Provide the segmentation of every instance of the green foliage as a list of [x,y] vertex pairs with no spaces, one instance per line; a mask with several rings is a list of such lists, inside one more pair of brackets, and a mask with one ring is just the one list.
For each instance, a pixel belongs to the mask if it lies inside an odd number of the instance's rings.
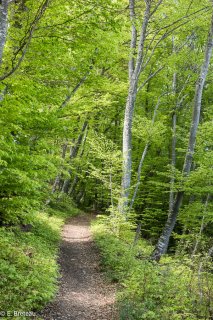
[[31,221],[32,229],[28,232],[24,232],[20,226],[3,228],[0,229],[0,288],[1,292],[0,301],[1,310],[13,311],[15,310],[24,311],[28,310],[33,311],[40,309],[53,298],[57,290],[57,280],[59,276],[59,272],[57,263],[58,253],[58,248],[60,237],[60,232],[65,218],[72,214],[76,214],[77,210],[71,208],[71,202],[69,212],[61,211],[61,207],[56,210],[50,208],[45,212],[36,212],[31,217]]
[[[58,231],[53,230],[68,213],[78,213],[69,196],[84,209],[110,213],[97,240],[103,252],[103,263],[115,281],[122,282],[125,288],[121,298],[121,317],[131,319],[195,319],[203,317],[207,299],[206,281],[200,298],[196,273],[199,269],[196,261],[194,269],[184,262],[182,268],[178,260],[168,261],[168,266],[156,265],[146,259],[153,249],[148,243],[156,243],[165,223],[169,209],[169,194],[184,190],[185,196],[169,252],[191,255],[196,245],[198,257],[203,260],[211,246],[212,230],[212,205],[205,206],[205,198],[212,193],[212,132],[212,72],[209,73],[202,100],[202,111],[192,171],[188,177],[183,178],[182,170],[187,146],[195,87],[202,60],[211,11],[209,1],[188,0],[164,1],[153,14],[148,26],[143,65],[147,64],[139,78],[139,87],[144,84],[137,94],[132,133],[132,185],[130,189],[131,197],[137,182],[137,171],[145,146],[149,145],[142,169],[140,183],[134,205],[134,215],[130,215],[128,221],[117,213],[121,187],[122,159],[121,153],[124,110],[128,88],[128,65],[131,22],[129,18],[128,1],[109,0],[75,1],[52,0],[37,23],[38,12],[43,1],[24,0],[10,2],[8,32],[0,73],[5,74],[20,62],[18,68],[0,84],[0,228],[2,243],[2,281],[8,281],[8,290],[4,287],[3,295],[15,308],[16,304],[15,296],[19,295],[23,306],[39,306],[49,300],[55,290],[52,285],[57,272],[54,260]],[[142,221],[141,235],[148,241],[133,249],[132,244],[136,221]],[[175,167],[171,164],[173,128],[171,119],[175,111],[177,117]],[[139,31],[145,7],[145,1],[137,1],[135,25]],[[76,156],[70,158],[70,149],[75,148],[85,119],[88,125]],[[17,227],[23,223],[33,223],[33,232],[24,234]],[[61,193],[65,180],[70,180],[67,195]],[[45,202],[49,202],[48,216],[44,213],[40,214]],[[59,181],[55,192],[51,188],[58,177]],[[31,270],[26,284],[24,280],[27,270]],[[28,247],[32,249],[32,258],[26,254]],[[149,78],[160,67],[164,68],[153,77]],[[174,74],[178,80],[174,91]],[[38,288],[42,282],[48,290]],[[68,148],[61,157],[64,144]],[[198,304],[197,311],[192,308]],[[211,276],[206,272],[206,279]],[[153,9],[156,1],[152,1]]]
[[[111,280],[121,283],[121,288],[117,298],[118,307],[121,320],[128,319],[136,320],[149,319],[181,320],[184,319],[190,320],[194,319],[210,319],[212,308],[212,301],[213,293],[212,288],[213,278],[210,272],[212,269],[211,262],[208,257],[192,260],[185,257],[180,261],[178,257],[174,258],[164,257],[159,265],[154,262],[149,260],[149,256],[152,249],[144,240],[139,242],[135,247],[132,246],[133,238],[133,233],[129,231],[132,236],[131,242],[129,235],[125,237],[116,236],[109,227],[107,218],[99,220],[93,227],[93,231],[96,242],[101,252],[103,270],[107,273]],[[128,223],[124,226],[127,233]]]

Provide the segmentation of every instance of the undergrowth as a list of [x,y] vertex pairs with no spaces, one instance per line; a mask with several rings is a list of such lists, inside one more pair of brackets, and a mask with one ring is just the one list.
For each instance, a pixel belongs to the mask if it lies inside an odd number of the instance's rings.
[[[26,312],[31,312],[39,310],[48,302],[53,298],[57,290],[57,282],[59,277],[59,273],[57,261],[61,227],[67,217],[78,214],[78,210],[70,203],[62,202],[59,204],[55,204],[41,212],[32,213],[30,220],[31,228],[29,232],[25,232],[21,229],[20,225],[0,228],[0,319],[17,319],[13,311]],[[29,319],[29,316],[19,316],[18,319]]]
[[93,224],[92,229],[95,240],[101,252],[101,262],[102,268],[111,280],[119,283],[120,290],[117,296],[117,303],[121,320],[140,320],[144,319],[151,320],[192,320],[201,319],[210,320],[213,316],[213,278],[211,262],[208,257],[196,257],[192,260],[186,256],[180,257],[176,256],[171,257],[167,256],[163,257],[160,263],[156,263],[149,258],[153,248],[145,240],[141,240],[133,247],[134,232],[132,231],[134,227],[131,222],[127,222],[121,217],[104,217],[102,216]]

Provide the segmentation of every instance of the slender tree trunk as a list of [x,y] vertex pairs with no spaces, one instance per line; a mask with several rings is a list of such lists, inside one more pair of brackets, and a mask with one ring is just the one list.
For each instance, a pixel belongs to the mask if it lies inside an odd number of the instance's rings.
[[67,106],[67,105],[78,90],[85,82],[87,79],[89,75],[92,68],[91,66],[90,69],[90,70],[86,72],[86,73],[80,80],[77,84],[68,94],[62,103],[59,108],[59,110],[62,109]]
[[170,182],[170,188],[169,205],[169,215],[171,214],[173,209],[174,203],[174,192],[175,176],[176,157],[176,125],[177,117],[175,109],[172,116],[172,155],[171,160],[172,172],[172,176]]
[[136,53],[137,37],[137,30],[135,24],[136,20],[135,9],[135,0],[129,0],[129,2],[130,18],[132,23],[131,38],[131,45],[130,43],[131,54],[130,52],[131,56],[129,62],[129,78],[130,80],[132,76],[134,71],[135,65],[135,59],[134,57]]
[[[52,193],[55,193],[60,183],[61,177],[61,173],[58,173],[57,177],[56,177],[52,187]],[[65,159],[67,147],[68,143],[65,143],[62,147],[62,159]]]
[[133,243],[133,247],[135,247],[138,242],[139,239],[141,235],[142,222],[140,221],[137,226],[137,228],[135,234],[134,240]]
[[110,177],[109,175],[110,181],[110,195],[111,201],[112,211],[114,211],[114,207],[113,194],[113,187],[112,180],[112,176],[111,167],[110,169]]
[[[141,173],[143,165],[148,149],[150,145],[150,142],[148,141],[145,146],[145,147],[141,156],[140,162],[138,168],[137,178],[137,182],[135,188],[133,196],[131,200],[130,207],[130,211],[132,208],[137,195],[138,189],[140,185]],[[152,119],[152,125],[154,125],[155,120],[157,113],[158,108],[160,103],[160,98],[159,98],[157,103],[155,107]]]
[[75,190],[77,184],[79,180],[78,174],[77,176],[76,174],[73,180],[69,190],[68,193],[69,196],[72,196]]
[[[69,190],[68,193],[69,196],[73,195],[74,192],[76,187],[79,180],[79,176],[76,174],[72,182]],[[80,153],[80,157],[81,159],[83,155],[85,150],[84,148],[84,144],[85,145],[88,133],[88,131],[87,129],[83,139],[82,144],[82,149]],[[78,166],[77,171],[78,173],[79,168]]]
[[133,207],[133,205],[136,198],[139,186],[140,186],[141,174],[142,169],[145,158],[150,145],[150,144],[151,143],[147,142],[144,148],[140,161],[138,168],[137,178],[137,182],[135,188],[133,196],[131,200],[130,207],[130,211]]
[[1,68],[3,54],[4,48],[6,42],[7,30],[7,24],[8,10],[9,0],[1,0],[0,3],[0,66]]
[[134,80],[130,80],[132,81],[130,90],[128,96],[128,98],[126,106],[124,123],[123,136],[123,167],[122,188],[122,195],[123,207],[122,212],[126,206],[127,207],[128,204],[129,190],[131,183],[131,179],[132,157],[132,129],[133,113],[135,104],[136,94],[136,89],[135,78]]
[[[185,158],[183,169],[183,175],[186,177],[190,172],[195,148],[196,138],[197,131],[200,117],[201,105],[203,90],[205,82],[208,72],[210,61],[212,55],[213,41],[213,13],[212,11],[211,23],[205,52],[205,56],[198,81],[197,82],[195,93],[193,111],[192,119],[189,137],[188,148]],[[167,221],[165,225],[164,229],[152,254],[152,259],[159,261],[162,255],[162,254],[166,253],[168,246],[170,237],[175,225],[183,199],[184,191],[179,191],[176,196],[172,212],[168,217]]]
[[210,199],[210,194],[208,194],[205,202],[204,210],[202,219],[200,228],[199,233],[196,238],[195,245],[192,253],[191,256],[192,257],[196,254],[200,240],[201,240],[201,238],[205,225],[206,224],[204,224],[207,211],[208,204]]
[[129,4],[130,10],[130,18],[132,22],[132,28],[131,51],[131,55],[129,63],[129,87],[127,100],[126,104],[124,121],[123,134],[123,166],[122,185],[122,189],[121,198],[119,206],[119,210],[121,213],[125,213],[127,209],[128,203],[129,194],[129,190],[131,183],[132,154],[132,130],[133,114],[134,110],[139,78],[141,71],[142,66],[144,49],[144,45],[146,37],[146,33],[150,14],[151,2],[147,1],[143,19],[138,46],[136,60],[133,55],[136,47],[137,37],[137,33],[135,29],[135,16],[134,7],[135,5],[134,0],[130,0]]
[[[177,118],[177,114],[176,112],[178,103],[175,104],[172,115],[172,151],[171,160],[172,172],[172,176],[170,182],[170,186],[169,205],[169,215],[173,213],[172,212],[174,204],[175,195],[173,189],[174,191],[175,177],[176,157],[176,139],[177,141],[176,134],[176,128]],[[174,95],[177,93],[177,74],[176,71],[173,75],[172,87],[172,91]],[[175,41],[175,37],[173,35],[172,42],[172,48],[173,53],[176,53]]]
[[[175,176],[176,157],[176,128],[177,116],[176,111],[176,107],[175,105],[172,115],[172,153],[171,160],[172,172],[172,176],[170,182],[170,186],[169,205],[169,216],[172,212],[174,203],[174,193],[173,188],[174,190]],[[174,94],[176,93],[176,89],[177,75],[178,74],[174,73],[173,78],[172,90]],[[174,41],[173,43],[173,49],[174,47]]]
[[209,250],[208,252],[209,256],[213,258],[213,245]]
[[[2,102],[4,100],[5,96],[7,93],[8,88],[8,84],[6,84],[5,88],[1,91],[0,96],[0,102]],[[1,62],[0,64],[1,66]]]
[[[76,157],[80,148],[82,141],[82,140],[84,141],[86,139],[85,131],[88,125],[88,121],[86,120],[83,125],[80,133],[77,139],[75,146],[71,148],[70,155],[70,161]],[[71,182],[71,178],[69,176],[69,178],[65,180],[62,189],[62,193],[66,193],[68,194]],[[71,175],[71,170],[69,170],[69,174]],[[84,138],[85,135],[85,137],[85,139],[82,138]]]

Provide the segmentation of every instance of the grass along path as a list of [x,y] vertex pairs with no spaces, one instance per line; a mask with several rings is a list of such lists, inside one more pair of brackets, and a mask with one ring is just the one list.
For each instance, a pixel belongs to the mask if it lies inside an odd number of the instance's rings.
[[54,301],[47,306],[43,311],[41,315],[43,319],[54,320],[61,320],[65,319],[72,320],[111,320],[116,319],[116,313],[114,305],[115,299],[115,288],[113,285],[106,283],[103,275],[99,269],[99,254],[92,240],[89,226],[92,219],[92,217],[87,215],[82,215],[72,218],[66,223],[63,229],[63,240],[61,244],[60,257],[61,274],[60,287],[59,291]]

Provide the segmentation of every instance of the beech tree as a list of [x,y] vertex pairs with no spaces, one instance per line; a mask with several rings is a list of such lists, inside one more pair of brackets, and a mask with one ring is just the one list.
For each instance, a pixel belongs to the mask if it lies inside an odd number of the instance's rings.
[[[102,240],[115,272],[125,280],[126,291],[124,317],[142,319],[204,319],[211,318],[212,277],[210,264],[213,255],[212,238],[213,149],[212,102],[213,81],[211,61],[213,41],[213,26],[212,1],[186,0],[92,0],[88,1],[60,0],[0,0],[0,229],[3,238],[9,228],[13,239],[20,225],[33,224],[36,211],[41,218],[46,207],[52,215],[53,207],[70,209],[74,205],[85,211],[101,215],[109,236]],[[27,265],[31,261],[23,250],[23,258]],[[162,258],[162,263],[158,264],[150,262],[150,256],[157,261]],[[15,249],[8,262],[13,260]]]
[[125,212],[128,210],[129,202],[129,197],[131,186],[132,164],[132,126],[135,107],[137,97],[140,91],[160,73],[165,67],[163,60],[158,60],[156,63],[157,67],[153,69],[147,74],[147,70],[152,64],[153,59],[159,48],[173,33],[187,23],[197,14],[205,8],[189,13],[188,10],[182,15],[171,17],[168,13],[160,24],[155,22],[158,16],[163,15],[166,5],[163,8],[163,1],[154,1],[148,0],[146,1],[141,1],[140,3],[143,10],[142,15],[138,12],[134,1],[129,1],[130,20],[132,25],[131,29],[130,56],[128,66],[129,81],[128,88],[128,93],[126,103],[123,128],[123,144],[122,148],[123,160],[122,188],[119,206],[119,212]]
[[[122,187],[122,195],[120,203],[120,211],[122,212],[126,211],[128,204],[129,190],[131,183],[132,157],[132,128],[133,116],[138,87],[139,78],[141,73],[145,67],[143,64],[144,56],[144,49],[147,32],[148,24],[152,16],[155,12],[162,1],[158,1],[154,8],[152,10],[152,1],[145,1],[145,7],[141,24],[141,26],[138,33],[136,26],[137,20],[135,10],[135,0],[130,0],[129,3],[130,17],[132,25],[131,44],[131,56],[129,62],[129,86],[127,100],[125,110],[124,122],[123,131],[123,164]],[[140,38],[137,44],[137,35]]]
[[[189,136],[188,147],[185,158],[183,169],[183,175],[185,179],[189,174],[192,166],[193,156],[195,149],[197,132],[199,123],[202,103],[202,97],[204,86],[208,72],[211,58],[212,54],[213,44],[213,15],[212,13],[210,27],[207,41],[206,45],[205,54],[204,60],[200,71],[200,75],[197,81],[193,105],[193,111],[190,131]],[[169,240],[172,232],[174,228],[179,211],[184,195],[184,191],[178,191],[176,197],[175,202],[174,202],[172,210],[168,217],[165,227],[159,239],[155,249],[152,255],[152,258],[158,261],[163,253],[167,251]]]
[[[174,229],[171,246],[173,250],[178,250],[178,240],[184,241],[191,233],[191,252],[195,246],[197,253],[200,249],[200,241],[196,244],[196,235],[205,237],[206,249],[210,247],[210,200],[206,210],[202,209],[208,194],[211,195],[211,182],[205,187],[205,177],[211,178],[211,119],[212,115],[211,106],[212,78],[210,71],[206,82],[211,52],[211,43],[209,39],[204,63],[201,72],[200,67],[205,44],[204,34],[211,8],[208,1],[172,1],[143,0],[117,1],[75,1],[2,1],[0,5],[1,22],[0,27],[1,58],[0,109],[1,133],[0,170],[1,192],[0,200],[1,224],[29,219],[31,212],[43,204],[70,198],[83,208],[104,212],[108,210],[112,215],[134,213],[136,222],[140,227],[138,233],[154,244],[159,240],[152,258],[158,260],[167,249],[169,240]],[[184,215],[191,214],[195,207],[198,218],[189,223]],[[202,229],[198,207],[206,219]],[[189,112],[194,95],[194,111],[192,120]],[[195,95],[194,85],[200,73]],[[195,153],[195,141],[198,133],[198,140]],[[183,148],[188,143],[187,155]],[[200,110],[202,92],[204,92],[202,103]],[[200,131],[197,127],[200,121]]]

